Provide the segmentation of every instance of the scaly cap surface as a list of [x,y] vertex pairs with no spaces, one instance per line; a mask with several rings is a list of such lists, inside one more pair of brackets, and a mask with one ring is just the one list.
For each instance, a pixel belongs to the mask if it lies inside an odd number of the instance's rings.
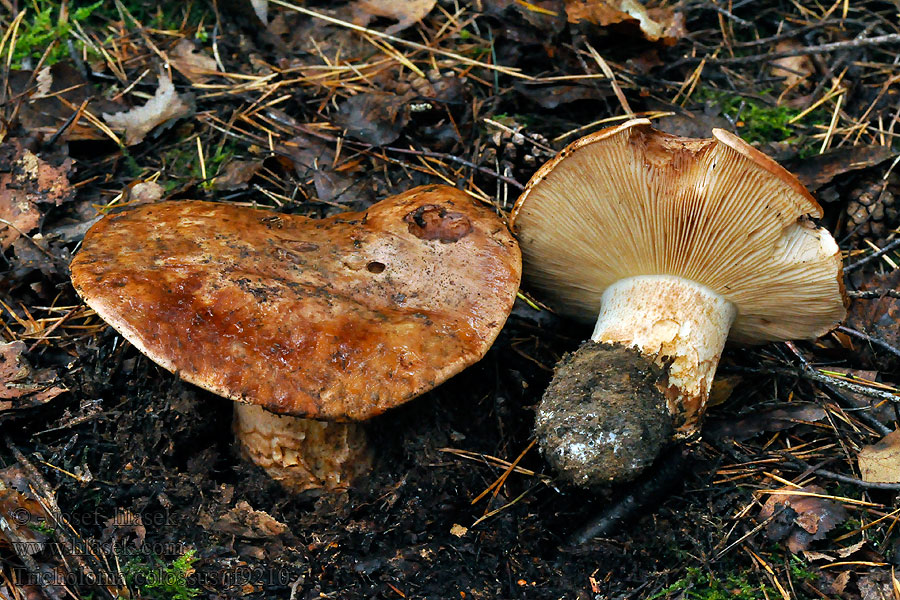
[[209,202],[185,201],[150,204],[104,218],[89,231],[71,267],[74,288],[97,313],[147,356],[191,383],[234,400],[257,404],[276,413],[324,419],[357,420],[369,418],[423,393],[480,359],[492,344],[513,305],[521,273],[519,248],[498,216],[457,189],[446,186],[424,186],[387,199],[360,213],[346,213],[319,220]]

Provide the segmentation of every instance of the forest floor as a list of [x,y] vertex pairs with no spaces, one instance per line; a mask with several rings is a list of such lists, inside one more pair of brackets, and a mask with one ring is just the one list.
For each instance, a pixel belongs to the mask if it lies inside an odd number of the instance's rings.
[[[898,235],[900,199],[900,5],[895,2],[761,0],[650,2],[646,11],[634,0],[254,2],[78,2],[0,0],[0,442],[0,598],[407,598],[900,599],[899,461],[883,458],[881,484],[859,469],[858,456],[876,443],[900,456],[900,443],[888,436],[900,420],[900,280]],[[637,115],[678,136],[708,137],[712,126],[733,131],[795,172],[824,208],[821,222],[841,245],[850,304],[845,324],[818,340],[725,348],[706,426],[636,483],[589,491],[560,484],[533,443],[534,414],[557,361],[590,335],[585,325],[560,318],[523,279],[523,291],[497,341],[483,360],[424,396],[370,422],[379,457],[369,476],[347,493],[297,498],[239,456],[233,441],[231,403],[180,380],[139,353],[81,302],[69,280],[68,266],[90,224],[119,206],[197,197],[316,217],[359,209],[420,184],[448,183],[495,207],[505,217],[533,172],[570,141]]]

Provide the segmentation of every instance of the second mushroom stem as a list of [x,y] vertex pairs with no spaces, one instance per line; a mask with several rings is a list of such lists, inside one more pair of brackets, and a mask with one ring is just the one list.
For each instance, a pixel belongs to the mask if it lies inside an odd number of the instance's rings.
[[323,489],[331,491],[347,489],[355,477],[370,469],[373,458],[364,424],[354,422],[329,422],[297,417],[277,415],[253,404],[235,403],[234,428],[243,453],[285,487],[296,493],[311,491],[317,493]]

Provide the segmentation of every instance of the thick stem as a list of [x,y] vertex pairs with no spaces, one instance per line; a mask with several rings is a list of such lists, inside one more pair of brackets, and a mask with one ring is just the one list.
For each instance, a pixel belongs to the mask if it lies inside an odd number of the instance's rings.
[[656,459],[663,447],[677,434],[684,436],[694,430],[702,417],[715,369],[736,313],[734,305],[705,287],[674,276],[642,276],[621,280],[608,288],[602,298],[601,310],[592,339],[559,362],[536,415],[536,433],[545,456],[563,478],[579,485],[590,486],[633,479]]
[[235,403],[234,428],[243,453],[291,492],[339,491],[346,490],[357,476],[370,469],[372,462],[372,455],[363,425],[355,422],[340,423],[278,415],[251,404]]
[[694,432],[702,417],[717,365],[736,314],[734,305],[718,294],[704,286],[676,276],[655,275],[626,278],[608,287],[602,297],[601,311],[591,339],[598,342],[617,343],[635,347],[646,357],[667,370],[668,382],[665,394],[678,434],[683,436]]

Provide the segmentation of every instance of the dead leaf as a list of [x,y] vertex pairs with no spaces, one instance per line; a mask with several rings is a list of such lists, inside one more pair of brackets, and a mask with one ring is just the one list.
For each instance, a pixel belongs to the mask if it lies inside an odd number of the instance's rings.
[[857,560],[883,561],[884,557],[869,549],[865,548],[868,543],[867,539],[862,539],[857,542],[846,547],[840,548],[836,550],[832,549],[828,553],[809,550],[803,550],[802,555],[806,560],[811,562],[820,560],[830,562],[834,562],[839,559],[844,560],[858,553],[861,553]]
[[278,521],[266,512],[254,510],[247,501],[239,501],[236,506],[222,516],[212,525],[212,529],[224,533],[248,539],[265,539],[285,535],[291,535],[287,525]]
[[824,489],[818,486],[807,486],[800,488],[782,488],[777,492],[789,492],[783,493],[771,494],[758,515],[759,520],[773,519],[766,527],[766,536],[773,541],[781,541],[786,539],[789,550],[795,554],[807,549],[813,540],[825,539],[826,533],[848,518],[848,514],[842,505],[820,495],[825,495]]
[[876,483],[900,483],[900,430],[895,430],[874,444],[862,447],[858,454],[858,461],[861,477],[864,481]]
[[216,175],[211,182],[213,189],[220,190],[232,190],[243,189],[247,187],[250,180],[263,166],[263,160],[230,160],[220,169],[220,173]]
[[146,528],[142,522],[141,516],[122,509],[117,509],[115,516],[104,523],[105,526],[101,534],[101,541],[105,544],[111,544],[120,549],[130,546],[138,548],[142,547],[147,533]]
[[594,87],[581,85],[563,85],[551,86],[530,84],[526,82],[517,82],[513,84],[517,91],[543,108],[554,109],[562,105],[582,100],[596,100],[603,97],[601,91]]
[[849,582],[851,571],[843,571],[837,575],[829,587],[830,587],[832,593],[839,597],[844,597],[844,592],[846,587]]
[[891,572],[881,569],[875,569],[865,574],[860,576],[856,583],[860,593],[860,600],[893,600],[897,597],[894,592],[894,578]]
[[366,26],[376,17],[385,17],[399,22],[385,29],[385,33],[393,35],[413,25],[427,16],[436,4],[436,0],[357,0],[353,6],[356,24]]
[[42,526],[51,527],[55,524],[29,488],[28,480],[18,463],[0,470],[0,524],[0,546],[13,549],[17,554],[36,555],[44,548],[48,538],[41,530]]
[[68,264],[71,259],[71,252],[57,236],[51,234],[41,236],[35,235],[32,239],[20,238],[13,243],[12,247],[14,254],[10,262],[11,268],[8,274],[19,283],[24,282],[27,275],[35,271],[40,271],[47,279],[55,282],[68,279]]
[[217,64],[213,58],[197,50],[192,42],[186,39],[182,39],[168,53],[169,63],[184,76],[193,83],[204,83],[209,80],[211,75],[217,73]]
[[849,557],[857,552],[863,548],[867,542],[867,540],[863,539],[850,546],[843,548],[839,549],[837,553],[840,558],[845,559]]
[[135,205],[158,201],[163,195],[165,190],[159,183],[151,181],[142,181],[132,185],[128,192],[128,203]]
[[801,183],[811,191],[816,190],[832,181],[835,177],[850,172],[875,166],[897,155],[890,147],[872,145],[870,146],[854,146],[837,148],[815,156],[794,159],[784,162],[785,167],[797,176]]
[[811,403],[794,403],[787,407],[781,406],[760,411],[739,419],[721,419],[709,421],[703,432],[713,438],[722,439],[726,438],[740,441],[748,439],[762,432],[770,432],[786,430],[799,424],[819,421],[825,418],[826,412],[821,406]]
[[[771,72],[773,76],[783,78],[785,87],[792,88],[798,85],[815,73],[813,62],[808,55],[780,57],[771,61]],[[779,41],[775,46],[774,51],[778,53],[803,49],[804,45],[796,40],[788,39]]]
[[125,132],[125,145],[134,145],[140,143],[149,132],[158,126],[186,115],[191,111],[191,105],[186,99],[178,95],[171,80],[165,73],[161,70],[158,83],[158,88],[154,96],[143,106],[135,107],[130,110],[113,114],[103,113],[102,117],[112,129]]
[[565,6],[568,22],[574,24],[586,22],[603,27],[622,25],[637,28],[647,40],[653,42],[660,41],[667,45],[673,45],[687,33],[684,24],[684,16],[670,8],[647,9],[637,0],[565,0]]
[[0,250],[5,250],[23,234],[27,234],[37,227],[43,216],[37,205],[42,203],[58,205],[72,197],[73,193],[67,176],[72,164],[70,159],[66,159],[58,166],[51,165],[26,148],[16,139],[0,145],[0,220]]
[[835,556],[820,552],[809,550],[805,550],[801,552],[803,556],[807,561],[813,562],[814,561],[821,560],[825,561],[832,562],[836,560]]
[[345,130],[348,136],[374,146],[382,146],[395,141],[400,137],[402,130],[409,120],[409,111],[408,107],[409,95],[400,96],[377,93],[361,93],[346,99],[339,107],[338,113],[334,117],[334,122]]
[[[877,299],[859,299],[853,301],[848,312],[847,325],[866,334],[882,340],[895,348],[900,347],[900,328],[896,327],[900,319],[900,299],[887,296]],[[887,372],[894,371],[898,362],[894,355],[876,346],[872,346],[858,340],[853,340],[863,361]],[[894,269],[885,274],[872,274],[864,284],[858,287],[862,290],[900,290],[900,269]]]
[[[110,112],[123,109],[120,103],[94,96],[92,87],[76,69],[67,63],[58,63],[52,66],[43,68],[36,74],[32,71],[10,71],[9,76],[9,86],[12,98],[20,100],[18,115],[19,122],[29,134],[47,137],[54,135],[64,126],[83,103],[88,100],[87,109],[95,113],[103,111]],[[100,140],[108,137],[84,117],[68,125],[60,140],[70,140]]]
[[0,344],[0,412],[9,410],[33,407],[45,403],[67,390],[61,385],[57,385],[57,375],[52,369],[34,369],[24,355],[27,347],[21,340],[7,343]]
[[707,408],[718,406],[724,403],[730,398],[734,391],[743,382],[743,378],[739,375],[731,375],[721,374],[714,379],[711,385],[707,402]]

